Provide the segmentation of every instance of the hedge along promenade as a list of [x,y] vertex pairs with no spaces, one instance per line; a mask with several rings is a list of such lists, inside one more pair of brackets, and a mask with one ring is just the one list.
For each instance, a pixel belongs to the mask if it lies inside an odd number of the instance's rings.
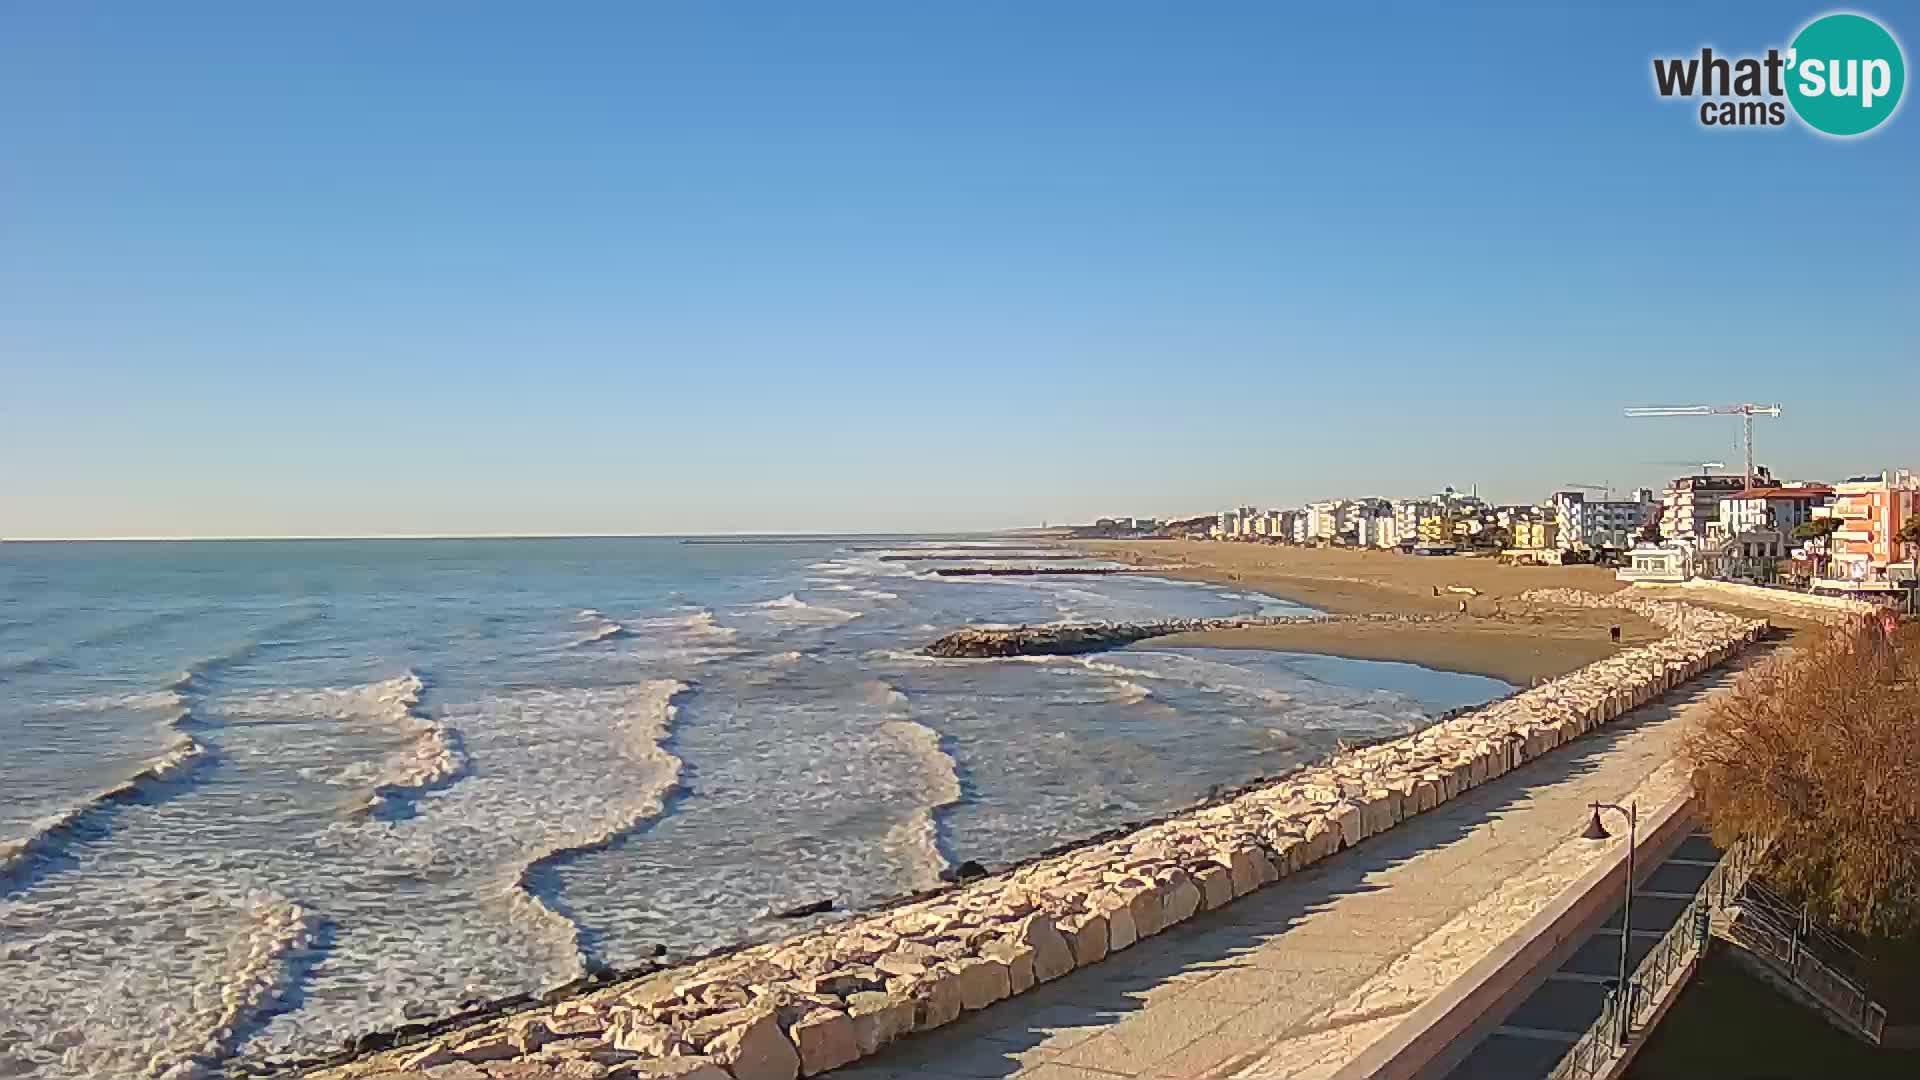
[[1028,863],[1008,872],[772,943],[702,959],[536,1007],[433,1033],[413,1043],[311,1072],[331,1079],[434,1075],[787,1080],[824,1073],[1101,960],[1202,911],[1217,909],[1571,741],[1727,660],[1768,632],[1768,623],[1629,592],[1605,595],[1548,589],[1522,597],[1529,602],[1631,609],[1661,627],[1667,636],[1407,736],[1348,751],[1269,783],[1115,838]]

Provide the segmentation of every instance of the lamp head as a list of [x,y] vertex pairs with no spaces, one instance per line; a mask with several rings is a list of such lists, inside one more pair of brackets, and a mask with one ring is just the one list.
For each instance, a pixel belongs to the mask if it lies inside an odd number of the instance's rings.
[[1593,809],[1592,817],[1589,824],[1582,834],[1582,838],[1591,841],[1596,841],[1609,839],[1611,835],[1602,823],[1598,806]]

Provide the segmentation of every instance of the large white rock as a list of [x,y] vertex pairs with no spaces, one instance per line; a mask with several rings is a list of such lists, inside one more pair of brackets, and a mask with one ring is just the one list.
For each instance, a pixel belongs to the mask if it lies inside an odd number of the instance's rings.
[[857,1045],[862,1056],[872,1055],[881,1047],[912,1031],[915,1025],[916,1004],[910,997],[885,992],[863,991],[849,995],[847,1002]]
[[1010,978],[1006,963],[984,956],[960,959],[954,962],[957,970],[962,1007],[968,1011],[982,1009],[1011,995]]
[[787,1032],[798,1053],[801,1074],[811,1077],[856,1060],[861,1054],[853,1020],[848,1014],[834,1009],[820,1008],[808,1012],[793,1023]]
[[726,1068],[734,1080],[794,1080],[799,1075],[800,1061],[797,1049],[780,1027],[774,1011],[769,1008],[754,1008],[727,1015],[734,1021],[704,1044],[704,1053]]

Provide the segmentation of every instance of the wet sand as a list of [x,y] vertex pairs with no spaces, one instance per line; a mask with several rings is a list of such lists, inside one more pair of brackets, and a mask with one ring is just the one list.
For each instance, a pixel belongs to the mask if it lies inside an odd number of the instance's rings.
[[[1621,649],[1656,639],[1661,633],[1646,621],[1628,612],[1530,608],[1511,599],[1530,589],[1567,587],[1610,593],[1622,587],[1609,570],[1589,566],[1531,567],[1503,565],[1491,559],[1405,556],[1394,552],[1187,541],[1098,541],[1073,545],[1106,558],[1137,564],[1181,566],[1165,576],[1235,584],[1334,613],[1455,614],[1451,620],[1420,623],[1349,623],[1218,630],[1155,639],[1151,645],[1263,649],[1412,663],[1436,669],[1491,676],[1521,686],[1576,670]],[[1477,596],[1448,592],[1453,585],[1475,589]],[[1608,638],[1613,625],[1623,630],[1619,646]]]

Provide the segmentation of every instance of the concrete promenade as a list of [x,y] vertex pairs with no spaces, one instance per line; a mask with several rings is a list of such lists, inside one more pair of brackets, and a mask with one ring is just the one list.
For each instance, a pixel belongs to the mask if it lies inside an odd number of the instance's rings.
[[1590,802],[1638,800],[1643,812],[1679,797],[1686,785],[1674,754],[1684,726],[1706,695],[1729,682],[1743,665],[1737,663],[1696,681],[1571,744],[1218,912],[1204,913],[1092,968],[1079,970],[1009,1003],[908,1040],[832,1075],[840,1080],[905,1080],[910,1077],[1053,1079],[1283,1077],[1295,1080],[1329,1077],[1505,940],[1626,841],[1596,843],[1580,839]]

